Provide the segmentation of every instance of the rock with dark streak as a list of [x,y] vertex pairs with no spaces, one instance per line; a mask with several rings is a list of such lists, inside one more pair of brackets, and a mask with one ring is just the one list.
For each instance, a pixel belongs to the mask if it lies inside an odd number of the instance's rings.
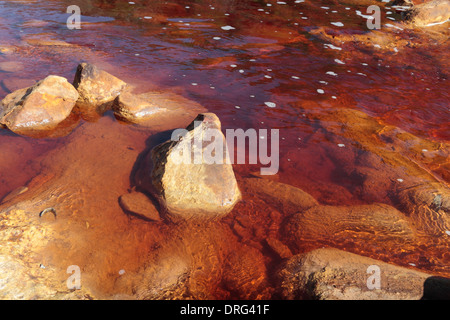
[[84,117],[88,119],[93,119],[97,118],[110,108],[118,95],[124,90],[127,85],[126,83],[105,71],[101,70],[94,65],[86,63],[82,63],[78,66],[73,83],[79,94],[79,98],[77,102],[77,108]]

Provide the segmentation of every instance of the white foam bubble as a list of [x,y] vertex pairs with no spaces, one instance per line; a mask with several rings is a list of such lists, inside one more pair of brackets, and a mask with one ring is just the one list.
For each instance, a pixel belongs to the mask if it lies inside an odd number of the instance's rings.
[[276,106],[276,104],[272,102],[264,102],[265,105],[270,108],[275,108]]
[[386,27],[395,28],[399,30],[403,30],[404,29],[395,25],[389,24],[385,24]]
[[374,17],[370,15],[366,15],[362,14],[362,12],[358,10],[356,10],[356,14],[366,19],[370,19],[370,20],[374,19]]
[[329,48],[335,50],[340,50],[338,51],[342,50],[342,48],[335,46],[331,44],[324,44],[324,47]]

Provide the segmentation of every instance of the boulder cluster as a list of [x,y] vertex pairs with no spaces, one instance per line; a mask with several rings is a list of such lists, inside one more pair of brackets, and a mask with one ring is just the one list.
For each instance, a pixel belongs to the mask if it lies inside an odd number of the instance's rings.
[[[169,140],[154,149],[146,165],[150,170],[147,175],[138,179],[148,183],[143,188],[147,193],[151,193],[160,204],[162,211],[167,212],[167,217],[173,220],[198,218],[209,219],[223,216],[232,210],[241,197],[231,164],[181,163],[175,159],[180,156],[179,149],[193,147],[193,140],[197,139],[201,140],[206,131],[212,129],[221,132],[221,124],[218,117],[211,113],[201,113],[194,119],[198,112],[207,111],[203,107],[196,103],[173,93],[155,91],[141,94],[134,94],[132,86],[92,64],[82,63],[78,66],[72,85],[65,78],[54,75],[49,76],[30,87],[17,90],[6,96],[2,101],[0,107],[0,124],[17,134],[34,137],[46,137],[58,130],[66,127],[66,123],[72,114],[76,114],[87,120],[95,120],[111,109],[117,119],[135,124],[154,128],[172,118],[190,119],[193,123],[187,127],[187,135],[178,141]],[[159,215],[150,199],[143,193],[134,192],[121,196],[120,204],[125,211],[150,220],[160,220]],[[226,146],[225,139],[222,133],[222,145]],[[194,127],[193,122],[202,124]],[[200,149],[208,148],[205,143]]]
[[171,93],[156,91],[149,92],[142,94],[135,94],[132,86],[94,65],[87,63],[81,63],[78,67],[72,84],[64,77],[51,75],[31,86],[12,92],[3,99],[0,104],[0,125],[20,135],[35,137],[43,137],[56,136],[55,132],[67,134],[67,127],[71,124],[70,119],[79,116],[88,121],[95,121],[107,111],[112,110],[117,119],[147,127],[158,128],[172,119],[179,118],[186,122],[192,120],[198,113],[207,111],[202,106],[179,95]]

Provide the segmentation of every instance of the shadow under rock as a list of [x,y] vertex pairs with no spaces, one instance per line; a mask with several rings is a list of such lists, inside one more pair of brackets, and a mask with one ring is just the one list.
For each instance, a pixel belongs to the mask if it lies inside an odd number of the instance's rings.
[[439,277],[437,276],[433,276],[426,279],[424,283],[424,291],[423,296],[421,300],[450,300],[450,278]]

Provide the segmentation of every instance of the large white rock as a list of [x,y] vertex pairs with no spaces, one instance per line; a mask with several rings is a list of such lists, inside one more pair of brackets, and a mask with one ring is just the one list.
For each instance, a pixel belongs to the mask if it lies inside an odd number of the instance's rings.
[[[173,220],[184,219],[211,219],[221,217],[229,213],[241,198],[241,193],[238,187],[233,170],[232,165],[226,162],[228,157],[225,138],[221,131],[221,124],[217,116],[212,113],[202,113],[184,130],[178,131],[180,139],[170,140],[155,147],[149,155],[145,165],[150,165],[149,177],[141,177],[137,180],[150,180],[146,186],[149,190],[160,202],[162,207],[166,209],[168,217]],[[206,137],[209,133],[215,135],[214,143],[208,142]],[[213,157],[217,162],[211,161]]]

